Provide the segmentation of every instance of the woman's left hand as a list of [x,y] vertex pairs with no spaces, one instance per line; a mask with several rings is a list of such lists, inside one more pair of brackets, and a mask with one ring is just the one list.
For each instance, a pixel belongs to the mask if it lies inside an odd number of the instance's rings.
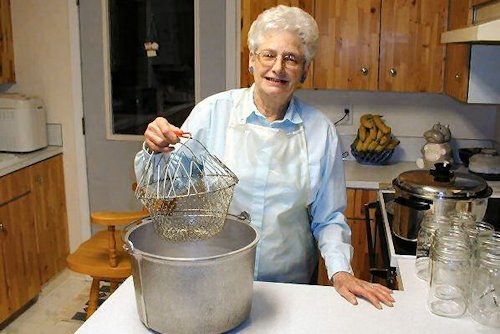
[[356,296],[365,298],[378,309],[382,308],[381,302],[387,306],[392,307],[395,301],[391,294],[392,294],[392,290],[377,283],[372,283],[359,279],[347,272],[338,272],[333,275],[333,284],[338,293],[354,306],[358,304]]

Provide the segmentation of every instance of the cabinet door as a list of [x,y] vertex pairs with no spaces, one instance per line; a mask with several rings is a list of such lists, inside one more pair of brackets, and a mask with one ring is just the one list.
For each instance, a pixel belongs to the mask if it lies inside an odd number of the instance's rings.
[[27,173],[23,170],[8,175],[0,179],[0,189],[2,190],[0,198],[0,223],[2,227],[0,231],[0,272],[0,323],[36,296],[40,291],[41,287],[38,269],[38,259],[35,232],[35,225],[34,204],[32,200],[32,194],[29,189],[29,179]]
[[[351,229],[351,243],[354,249],[353,257],[351,263],[354,275],[359,278],[366,280],[370,280],[370,274],[367,237],[364,210],[364,205],[377,200],[377,191],[374,190],[347,188],[347,206],[344,214],[346,218],[347,222]],[[329,279],[328,279],[324,262],[322,258],[320,258],[318,270],[318,284],[323,285],[330,285]]]
[[10,0],[0,0],[0,84],[11,83],[15,83],[14,58],[12,34],[11,18],[10,9]]
[[443,92],[443,85],[445,46],[440,43],[441,33],[446,30],[448,0],[383,0],[382,4],[379,79],[379,90],[388,91],[427,92]]
[[66,267],[66,258],[69,253],[69,247],[67,217],[65,198],[64,180],[62,158],[62,154],[58,156],[48,159],[29,167],[30,173],[31,187],[37,208],[36,213],[36,229],[37,235],[40,266],[40,275],[42,284],[46,282]]
[[[453,43],[446,46],[446,63],[444,83],[444,90],[446,94],[455,98],[466,103],[468,95],[469,69],[471,48],[469,43]],[[451,0],[449,7],[449,15],[448,30],[458,29],[470,25],[472,20],[471,13],[471,6],[470,1],[458,0]]]
[[[247,40],[248,32],[252,23],[257,17],[261,13],[265,10],[278,5],[285,5],[299,7],[313,16],[313,0],[260,0],[256,1],[252,0],[241,0],[241,25],[242,23],[241,32],[241,62],[240,79],[241,87],[249,87],[253,82],[253,76],[248,72],[249,56],[249,52],[247,44]],[[307,79],[302,85],[302,87],[307,88],[312,87],[313,68],[314,64],[311,65]]]
[[320,35],[318,51],[314,63],[314,88],[325,89],[377,90],[378,74],[380,0],[315,0],[315,16],[318,26]]
[[377,199],[377,190],[357,189],[347,189],[347,206],[345,211],[345,215],[348,223],[351,228],[351,243],[354,249],[353,257],[351,263],[353,271],[356,277],[366,280],[370,279],[367,235],[364,208],[365,204],[376,201]]

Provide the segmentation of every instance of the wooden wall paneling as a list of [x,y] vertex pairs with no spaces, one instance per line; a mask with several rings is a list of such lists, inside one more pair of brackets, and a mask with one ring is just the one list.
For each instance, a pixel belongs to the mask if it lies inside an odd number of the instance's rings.
[[45,160],[30,167],[30,175],[31,185],[38,208],[36,215],[36,224],[38,243],[38,251],[40,259],[40,275],[42,284],[47,282],[51,278],[66,267],[66,258],[69,253],[69,245],[67,219],[67,213],[65,201],[64,176],[63,172],[62,155],[59,155],[52,158]]
[[[241,5],[241,55],[240,81],[241,87],[250,87],[253,82],[253,76],[248,72],[249,56],[249,51],[247,45],[247,40],[248,32],[252,23],[257,17],[261,13],[265,10],[281,4],[285,5],[298,7],[303,9],[314,17],[314,12],[313,0],[261,0],[257,1],[247,0],[242,0]],[[305,83],[301,85],[304,88],[308,88],[312,87],[313,75],[313,70],[314,64],[311,64],[308,76]]]
[[[377,90],[378,73],[379,35],[380,11],[380,0],[358,0],[354,1],[336,0],[315,0],[315,14],[320,33],[319,49],[315,59],[314,76],[314,88],[325,89]],[[361,68],[365,68],[368,72],[364,75]]]
[[[443,85],[445,48],[440,42],[441,33],[446,30],[448,0],[384,0],[382,3],[379,78],[379,90],[390,91],[429,92],[443,92]],[[391,69],[395,70],[397,74],[391,75]]]
[[0,0],[0,84],[11,83],[15,83],[14,53],[12,35],[12,29],[10,9],[10,0]]

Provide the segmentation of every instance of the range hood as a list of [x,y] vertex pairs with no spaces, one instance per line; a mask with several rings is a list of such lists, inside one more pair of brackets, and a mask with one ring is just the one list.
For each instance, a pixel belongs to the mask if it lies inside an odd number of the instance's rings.
[[464,28],[452,30],[442,33],[441,38],[441,43],[491,43],[495,44],[500,43],[500,0],[491,1],[472,7],[470,12],[472,20],[471,25]]
[[464,28],[449,31],[442,33],[441,38],[441,43],[487,43],[489,42],[500,43],[500,19],[495,20],[479,24]]

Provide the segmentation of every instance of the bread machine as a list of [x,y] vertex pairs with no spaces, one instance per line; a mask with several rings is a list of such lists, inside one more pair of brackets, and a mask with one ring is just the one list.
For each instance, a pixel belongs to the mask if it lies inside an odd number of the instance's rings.
[[0,151],[9,152],[21,153],[34,151],[45,147],[48,145],[45,108],[41,99],[20,94],[14,93],[0,94]]

